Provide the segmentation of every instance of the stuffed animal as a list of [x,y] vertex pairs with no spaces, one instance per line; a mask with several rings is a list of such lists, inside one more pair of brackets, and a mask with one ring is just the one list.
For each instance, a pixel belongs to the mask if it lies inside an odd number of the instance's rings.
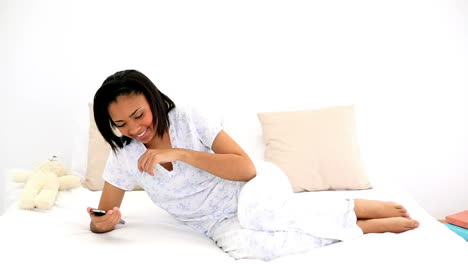
[[23,209],[31,209],[35,208],[42,209],[50,209],[54,204],[59,190],[64,190],[74,188],[81,185],[80,179],[78,176],[68,175],[67,171],[60,163],[55,156],[39,165],[35,171],[17,171],[12,176],[14,181],[19,182],[25,182],[24,190],[20,196],[18,203],[19,207]]

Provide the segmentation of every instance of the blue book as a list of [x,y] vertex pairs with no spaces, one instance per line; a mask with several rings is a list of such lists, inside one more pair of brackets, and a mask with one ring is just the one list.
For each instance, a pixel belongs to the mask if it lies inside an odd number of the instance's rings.
[[468,229],[454,225],[448,223],[444,223],[448,228],[463,238],[468,241]]

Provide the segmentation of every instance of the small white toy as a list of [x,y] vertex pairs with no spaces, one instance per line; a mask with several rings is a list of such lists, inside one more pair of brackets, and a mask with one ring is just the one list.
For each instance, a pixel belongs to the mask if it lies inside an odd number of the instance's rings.
[[19,182],[25,182],[24,188],[18,202],[18,206],[23,209],[31,209],[35,208],[42,209],[51,209],[55,203],[59,190],[65,190],[77,187],[81,185],[80,179],[78,176],[68,175],[67,171],[60,163],[54,155],[53,157],[39,165],[37,169],[33,171],[17,171],[12,176],[14,181]]

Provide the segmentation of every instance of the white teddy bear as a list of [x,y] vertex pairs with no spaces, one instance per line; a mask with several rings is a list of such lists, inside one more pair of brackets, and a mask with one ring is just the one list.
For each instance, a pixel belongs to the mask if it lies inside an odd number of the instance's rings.
[[80,179],[78,176],[68,175],[67,171],[60,163],[55,156],[39,165],[35,171],[18,171],[13,174],[13,180],[17,182],[26,182],[24,189],[19,199],[18,204],[21,209],[31,209],[35,208],[42,209],[49,209],[53,207],[59,190],[64,190],[74,188],[81,185]]

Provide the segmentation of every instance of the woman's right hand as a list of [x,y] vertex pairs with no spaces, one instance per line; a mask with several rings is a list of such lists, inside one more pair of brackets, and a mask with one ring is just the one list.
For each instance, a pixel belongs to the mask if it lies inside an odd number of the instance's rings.
[[90,216],[91,220],[90,227],[91,231],[97,233],[102,233],[112,231],[119,222],[121,218],[121,213],[119,208],[118,207],[114,207],[113,209],[107,211],[105,215],[99,216],[94,215],[91,211],[92,208],[88,206],[87,211]]

